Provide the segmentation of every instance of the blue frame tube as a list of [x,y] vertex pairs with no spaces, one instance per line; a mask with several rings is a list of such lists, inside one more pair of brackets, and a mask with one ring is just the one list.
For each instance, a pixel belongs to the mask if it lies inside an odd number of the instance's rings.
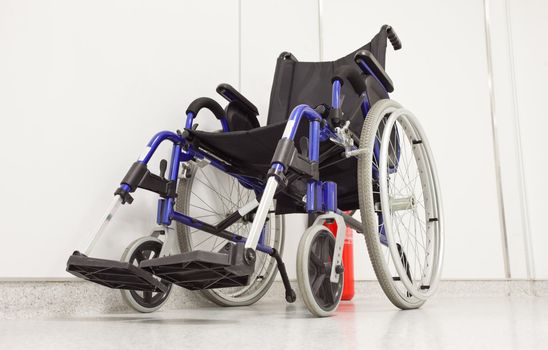
[[[158,211],[162,212],[161,219],[161,224],[165,224],[167,225],[171,224],[171,220],[174,209],[174,201],[172,197],[168,197],[164,200],[160,199],[158,205]],[[169,180],[173,181],[177,181],[180,163],[181,149],[181,144],[177,143],[173,145],[170,165],[170,169]]]
[[320,120],[311,120],[309,127],[309,157],[311,161],[318,162],[319,160],[320,137]]
[[[292,111],[288,119],[288,122],[282,138],[287,138],[291,140],[294,140],[301,118],[304,116],[311,122],[318,122],[318,125],[321,120],[321,115],[309,106],[305,104],[302,104],[295,107]],[[312,143],[309,144],[312,145]]]
[[[207,224],[202,221],[176,211],[172,211],[172,219],[185,225],[190,227],[195,228],[200,230],[204,228]],[[273,252],[273,248],[267,246],[262,243],[259,243],[256,249],[267,254],[271,254]],[[246,239],[244,237],[238,238],[235,234],[236,237],[231,241],[238,243],[245,243]],[[234,234],[227,231],[230,234]],[[222,237],[226,239],[228,238]]]
[[185,123],[185,128],[188,129],[192,129],[193,120],[194,118],[194,114],[192,112],[188,112],[187,115],[187,117]]
[[317,196],[322,194],[318,194],[318,187],[322,187],[318,185],[319,181],[311,180],[307,182],[307,186],[306,207],[308,213],[312,213],[318,210],[321,210],[321,208],[317,208],[318,199]]
[[332,87],[332,108],[337,109],[341,108],[340,107],[340,96],[341,86],[341,81],[337,79],[336,78],[333,82]]
[[366,92],[365,91],[362,95],[363,98],[361,106],[362,114],[364,118],[365,119],[369,111],[370,107],[369,97],[368,96]]
[[220,119],[220,120],[222,127],[223,132],[228,132],[229,130],[228,122],[226,118],[224,117]]
[[148,163],[160,144],[166,140],[170,140],[172,142],[176,144],[184,144],[184,139],[175,133],[168,131],[162,131],[154,135],[147,145],[148,149],[146,154],[142,156],[141,162],[147,164]]

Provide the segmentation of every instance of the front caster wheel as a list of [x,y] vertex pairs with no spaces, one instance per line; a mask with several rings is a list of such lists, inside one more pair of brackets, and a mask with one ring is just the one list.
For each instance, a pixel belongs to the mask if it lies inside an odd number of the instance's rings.
[[[139,291],[131,290],[121,290],[122,298],[126,304],[135,310],[144,313],[149,313],[158,310],[167,300],[171,291],[171,284],[163,281],[161,282],[167,286],[166,292]],[[127,247],[120,261],[127,262],[138,267],[141,261],[147,260],[158,257],[162,248],[163,242],[155,237],[148,236],[137,239]]]
[[305,304],[309,311],[316,316],[323,317],[332,315],[336,310],[341,299],[343,286],[343,279],[341,275],[337,283],[332,283],[330,280],[335,242],[335,238],[331,232],[325,227],[321,225],[316,225],[307,229],[301,238],[297,254],[297,281]]

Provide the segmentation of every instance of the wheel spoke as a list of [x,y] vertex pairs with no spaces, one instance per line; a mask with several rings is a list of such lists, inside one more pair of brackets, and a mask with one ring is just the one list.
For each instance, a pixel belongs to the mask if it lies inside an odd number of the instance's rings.
[[317,268],[323,267],[323,263],[319,257],[313,252],[311,250],[310,255],[310,260]]
[[330,303],[336,302],[335,301],[335,296],[333,292],[333,289],[332,284],[329,280],[329,278],[326,278],[323,284],[322,284],[324,292],[324,294],[327,299],[326,301]]
[[[227,216],[248,203],[250,198],[255,198],[255,192],[242,186],[238,180],[229,173],[225,173],[212,166],[194,169],[192,177],[185,182],[178,189],[179,196],[178,209],[182,213],[194,218],[201,219],[210,224],[216,224]],[[264,253],[258,252],[254,271],[250,277],[249,285],[216,289],[210,289],[204,292],[207,296],[224,305],[238,305],[258,300],[266,290],[275,274],[276,268],[275,259]],[[198,230],[190,228],[181,224],[177,224],[177,231],[188,239],[181,246],[182,251],[204,250],[209,251],[218,251],[228,242],[226,239]],[[270,220],[265,229],[265,243],[281,252],[281,242],[282,228],[278,219],[273,215],[269,215]],[[248,235],[250,224],[241,219],[225,230],[244,237]]]
[[144,291],[143,294],[143,298],[146,303],[150,303],[152,300],[152,292],[150,291]]
[[319,274],[312,284],[311,288],[313,295],[317,295],[320,288],[324,283],[324,282],[326,275],[324,274]]
[[143,261],[147,260],[147,259],[143,252],[141,251],[137,251],[135,255],[135,258],[139,263]]
[[324,262],[329,262],[331,259],[331,251],[329,243],[328,245],[328,240],[327,238],[323,238],[321,244],[322,249],[321,252],[321,260]]

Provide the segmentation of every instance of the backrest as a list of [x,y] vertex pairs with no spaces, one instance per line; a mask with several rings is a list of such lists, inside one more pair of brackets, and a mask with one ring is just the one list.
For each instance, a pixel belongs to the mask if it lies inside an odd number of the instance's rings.
[[[307,104],[313,107],[322,104],[330,104],[331,100],[332,78],[342,72],[355,77],[363,82],[351,81],[351,77],[345,76],[341,92],[344,97],[342,109],[347,119],[353,120],[353,116],[359,111],[362,100],[361,94],[364,93],[366,77],[354,61],[354,56],[357,51],[365,49],[372,53],[384,68],[387,42],[385,29],[382,30],[367,44],[346,56],[335,61],[327,62],[299,62],[292,54],[285,52],[280,55],[277,61],[271,93],[267,123],[272,124],[287,120],[292,109],[299,104]],[[362,122],[364,118],[355,118]],[[355,127],[361,128],[361,124]]]

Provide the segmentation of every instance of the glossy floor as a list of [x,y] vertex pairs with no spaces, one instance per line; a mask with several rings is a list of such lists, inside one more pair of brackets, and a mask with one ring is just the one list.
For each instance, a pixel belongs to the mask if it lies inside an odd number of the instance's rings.
[[152,314],[115,314],[29,320],[0,320],[0,349],[254,349],[406,349],[548,349],[548,297],[477,297],[459,298],[439,297],[426,304],[421,310],[399,312],[383,298],[362,299],[342,304],[336,317],[320,319],[312,318],[300,303],[288,305],[281,301],[268,300],[251,307],[235,308],[204,307],[170,311],[162,311]]

